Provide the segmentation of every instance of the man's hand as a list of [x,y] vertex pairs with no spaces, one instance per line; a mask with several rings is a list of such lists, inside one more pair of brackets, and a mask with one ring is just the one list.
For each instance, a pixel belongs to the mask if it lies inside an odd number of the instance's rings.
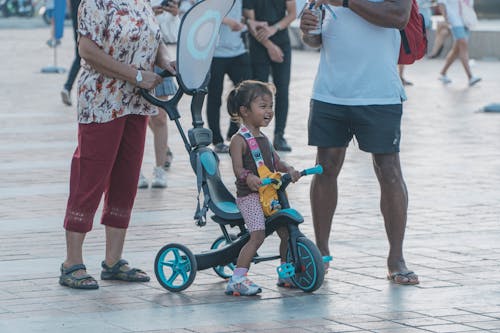
[[227,25],[232,31],[241,31],[244,29],[245,25],[241,22],[231,19],[226,17],[226,18],[223,19],[223,24]]
[[280,63],[284,61],[284,54],[280,47],[273,43],[268,40],[268,45],[266,45],[267,51],[270,58],[273,62],[275,62]]
[[248,19],[247,21],[247,25],[250,32],[253,36],[256,36],[257,32],[258,29],[263,27],[268,26],[268,23],[264,21],[257,21],[252,19]]
[[272,36],[278,32],[278,30],[274,25],[272,26],[264,25],[264,26],[257,28],[256,34],[255,37],[259,42],[261,42],[266,39],[267,39]]
[[315,8],[323,4],[328,5],[336,6],[338,7],[342,6],[343,1],[341,0],[316,0]]
[[305,9],[301,17],[300,22],[300,26],[299,26],[301,30],[304,34],[309,34],[309,30],[310,31],[318,28],[319,20],[317,16],[312,13],[309,9]]

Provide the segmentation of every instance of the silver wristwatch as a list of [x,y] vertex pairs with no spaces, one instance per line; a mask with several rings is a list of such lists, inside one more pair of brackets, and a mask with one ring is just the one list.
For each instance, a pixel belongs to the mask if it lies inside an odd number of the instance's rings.
[[142,75],[141,70],[138,70],[136,76],[136,84],[138,85],[142,82],[143,78]]

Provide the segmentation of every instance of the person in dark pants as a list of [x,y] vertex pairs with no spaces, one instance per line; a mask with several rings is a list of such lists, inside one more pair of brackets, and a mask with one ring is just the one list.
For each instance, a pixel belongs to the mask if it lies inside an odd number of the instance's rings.
[[81,58],[79,54],[78,48],[78,44],[77,40],[78,36],[77,30],[78,24],[78,8],[80,4],[81,0],[71,0],[71,14],[73,31],[75,43],[75,56],[66,81],[61,92],[62,101],[65,105],[72,106],[71,92],[74,82],[77,76],[80,69],[80,64]]
[[291,151],[291,147],[287,142],[284,136],[288,112],[289,90],[291,63],[291,45],[288,33],[288,27],[296,17],[296,0],[244,0],[243,7],[243,12],[250,32],[249,47],[252,65],[253,79],[265,82],[269,82],[269,74],[272,75],[273,82],[276,87],[275,106],[275,124],[273,145],[277,151]]
[[[221,133],[220,124],[220,118],[221,98],[223,93],[224,77],[227,74],[235,86],[239,83],[251,77],[250,57],[246,49],[242,34],[245,26],[242,22],[242,0],[237,0],[229,13],[223,20],[210,70],[210,80],[208,85],[207,104],[207,117],[208,125],[211,130],[213,135],[212,142],[216,153],[229,153],[229,146],[224,143],[224,139]],[[233,135],[238,131],[239,127],[235,122],[230,121],[226,138],[230,140]]]

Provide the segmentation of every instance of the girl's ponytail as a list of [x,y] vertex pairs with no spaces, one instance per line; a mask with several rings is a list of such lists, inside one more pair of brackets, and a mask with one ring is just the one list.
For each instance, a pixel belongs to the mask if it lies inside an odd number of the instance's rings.
[[239,119],[239,105],[237,97],[237,87],[234,87],[229,93],[227,97],[227,109],[228,113],[233,121],[238,121]]

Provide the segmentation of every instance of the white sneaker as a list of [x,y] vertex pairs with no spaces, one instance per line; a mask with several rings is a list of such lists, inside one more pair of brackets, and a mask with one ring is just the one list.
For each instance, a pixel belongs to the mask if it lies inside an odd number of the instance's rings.
[[165,188],[167,187],[166,174],[165,170],[160,166],[161,167],[155,167],[153,171],[153,178],[151,183],[151,187],[154,188]]
[[252,296],[262,292],[262,289],[257,285],[247,278],[247,276],[240,276],[238,277],[232,276],[229,281],[224,294],[238,296],[242,295],[245,296]]
[[69,92],[66,88],[62,89],[61,94],[62,101],[65,105],[70,106],[72,105],[72,103],[70,91]]
[[453,81],[446,75],[440,75],[439,80],[444,84],[449,84]]
[[140,189],[144,189],[149,187],[149,184],[147,179],[143,174],[141,171],[138,183],[138,188]]
[[472,76],[469,81],[469,86],[473,86],[474,85],[480,81],[483,80],[479,77]]

